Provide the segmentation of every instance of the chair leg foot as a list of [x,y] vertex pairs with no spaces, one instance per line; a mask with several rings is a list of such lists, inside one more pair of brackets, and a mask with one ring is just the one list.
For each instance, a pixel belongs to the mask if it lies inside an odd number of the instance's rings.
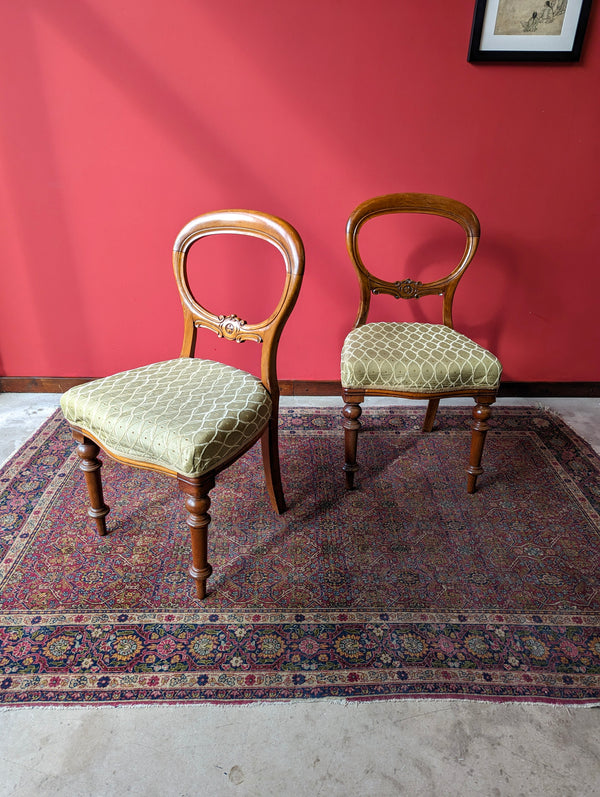
[[101,474],[102,463],[98,458],[100,447],[94,442],[80,433],[74,433],[74,438],[78,442],[77,453],[80,458],[80,469],[84,473],[90,504],[87,515],[95,521],[99,536],[105,536],[107,532],[105,517],[111,509],[104,503]]
[[354,488],[354,477],[359,468],[356,459],[358,437],[358,433],[362,427],[359,419],[362,413],[362,408],[359,402],[347,400],[342,411],[345,447],[345,463],[343,467],[345,475],[345,482],[346,488],[350,490]]
[[214,485],[214,477],[210,476],[196,479],[178,476],[179,489],[186,495],[185,504],[188,514],[186,521],[191,533],[192,563],[189,569],[190,576],[195,580],[197,597],[202,600],[207,596],[206,583],[212,572],[212,566],[207,562],[208,546],[208,529],[211,519],[208,510],[211,503],[209,492]]
[[276,417],[271,419],[261,438],[261,443],[263,463],[266,483],[271,505],[274,511],[281,515],[287,509],[281,479],[278,438],[278,419]]
[[471,494],[475,492],[476,488],[477,478],[483,471],[481,464],[483,449],[487,432],[489,428],[488,421],[492,412],[490,405],[494,403],[495,399],[486,397],[477,399],[476,404],[472,412],[473,418],[470,457],[469,465],[466,470],[468,475],[467,484],[467,492]]

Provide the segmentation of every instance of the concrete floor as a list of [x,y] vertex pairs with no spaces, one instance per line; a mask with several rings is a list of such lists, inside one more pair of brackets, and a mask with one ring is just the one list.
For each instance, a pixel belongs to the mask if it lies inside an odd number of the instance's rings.
[[[201,795],[348,797],[488,795],[496,797],[581,797],[600,794],[600,709],[452,700],[415,700],[350,703],[324,700],[238,706],[154,706],[111,708],[19,708],[0,710],[0,796],[32,797],[57,795],[107,797],[124,794],[163,797]],[[57,406],[58,395],[0,394],[0,463],[10,456]],[[600,453],[600,399],[503,399],[501,404],[541,404],[555,410]],[[336,403],[335,399],[313,399],[311,405]],[[286,399],[284,403],[307,404],[307,399]]]

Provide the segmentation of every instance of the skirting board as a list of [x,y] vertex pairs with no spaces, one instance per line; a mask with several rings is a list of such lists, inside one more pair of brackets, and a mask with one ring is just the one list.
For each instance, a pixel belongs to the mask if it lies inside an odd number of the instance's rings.
[[[501,384],[499,396],[512,397],[600,397],[600,382],[580,381],[582,382],[505,382]],[[5,377],[0,377],[0,393],[62,393],[76,385],[91,381],[91,378],[81,377]],[[340,381],[314,380],[281,380],[280,385],[281,394],[287,396],[318,396],[341,395]]]

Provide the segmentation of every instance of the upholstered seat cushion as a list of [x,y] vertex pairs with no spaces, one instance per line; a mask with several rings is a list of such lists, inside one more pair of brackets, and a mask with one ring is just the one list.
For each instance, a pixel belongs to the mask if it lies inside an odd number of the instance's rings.
[[354,329],[347,336],[343,346],[341,358],[341,380],[344,388],[386,389],[398,391],[431,393],[456,389],[496,389],[499,384],[502,369],[499,360],[492,354],[465,336],[443,325],[418,323],[373,322]]
[[272,406],[270,395],[259,379],[247,373],[220,363],[199,359],[181,358],[150,365],[104,378],[72,388],[61,397],[61,406],[66,419],[71,423],[90,433],[104,447],[115,455],[160,466],[186,476],[198,476],[222,464],[258,435],[267,426]]

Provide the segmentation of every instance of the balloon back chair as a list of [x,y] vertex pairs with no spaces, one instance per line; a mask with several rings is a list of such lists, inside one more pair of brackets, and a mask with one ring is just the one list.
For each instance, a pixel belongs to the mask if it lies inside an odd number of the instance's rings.
[[[502,370],[499,360],[492,354],[453,328],[452,308],[455,291],[478,247],[480,226],[475,213],[464,204],[448,198],[427,194],[403,193],[377,197],[361,203],[349,217],[346,232],[347,249],[356,271],[360,287],[360,305],[354,326],[344,341],[341,357],[341,373],[345,446],[345,476],[347,489],[354,487],[358,433],[360,429],[361,404],[367,396],[388,396],[428,400],[423,427],[424,433],[432,430],[440,398],[471,396],[474,400],[470,461],[467,470],[467,492],[475,492],[477,477],[482,473],[481,458],[492,405],[496,398]],[[365,222],[381,215],[396,213],[430,214],[452,220],[462,227],[466,235],[466,244],[461,260],[447,276],[432,282],[420,282],[407,278],[394,282],[379,279],[365,266],[358,247],[359,233]],[[441,295],[443,324],[382,322],[367,323],[372,295],[387,294],[398,299],[417,299],[426,295]]]
[[[103,378],[70,389],[61,397],[61,407],[76,440],[90,499],[89,516],[95,520],[100,535],[107,534],[105,518],[110,509],[104,502],[100,472],[99,449],[121,463],[159,472],[175,478],[184,496],[191,536],[192,562],[189,572],[196,584],[197,597],[206,597],[206,582],[213,569],[207,560],[207,534],[210,521],[210,493],[217,474],[232,464],[260,439],[268,494],[274,510],[280,514],[286,509],[281,481],[278,445],[278,417],[279,395],[276,365],[276,355],[281,333],[298,297],[304,270],[304,248],[298,233],[285,221],[264,213],[242,210],[227,210],[205,214],[189,222],[176,237],[172,261],[184,314],[184,340],[179,358],[152,364]],[[220,234],[248,235],[272,244],[284,258],[286,277],[281,297],[275,311],[261,323],[247,323],[235,315],[218,315],[203,307],[191,292],[186,263],[191,246],[207,237]],[[198,327],[207,328],[223,338],[236,342],[253,341],[262,344],[260,378],[220,362],[194,358]]]

